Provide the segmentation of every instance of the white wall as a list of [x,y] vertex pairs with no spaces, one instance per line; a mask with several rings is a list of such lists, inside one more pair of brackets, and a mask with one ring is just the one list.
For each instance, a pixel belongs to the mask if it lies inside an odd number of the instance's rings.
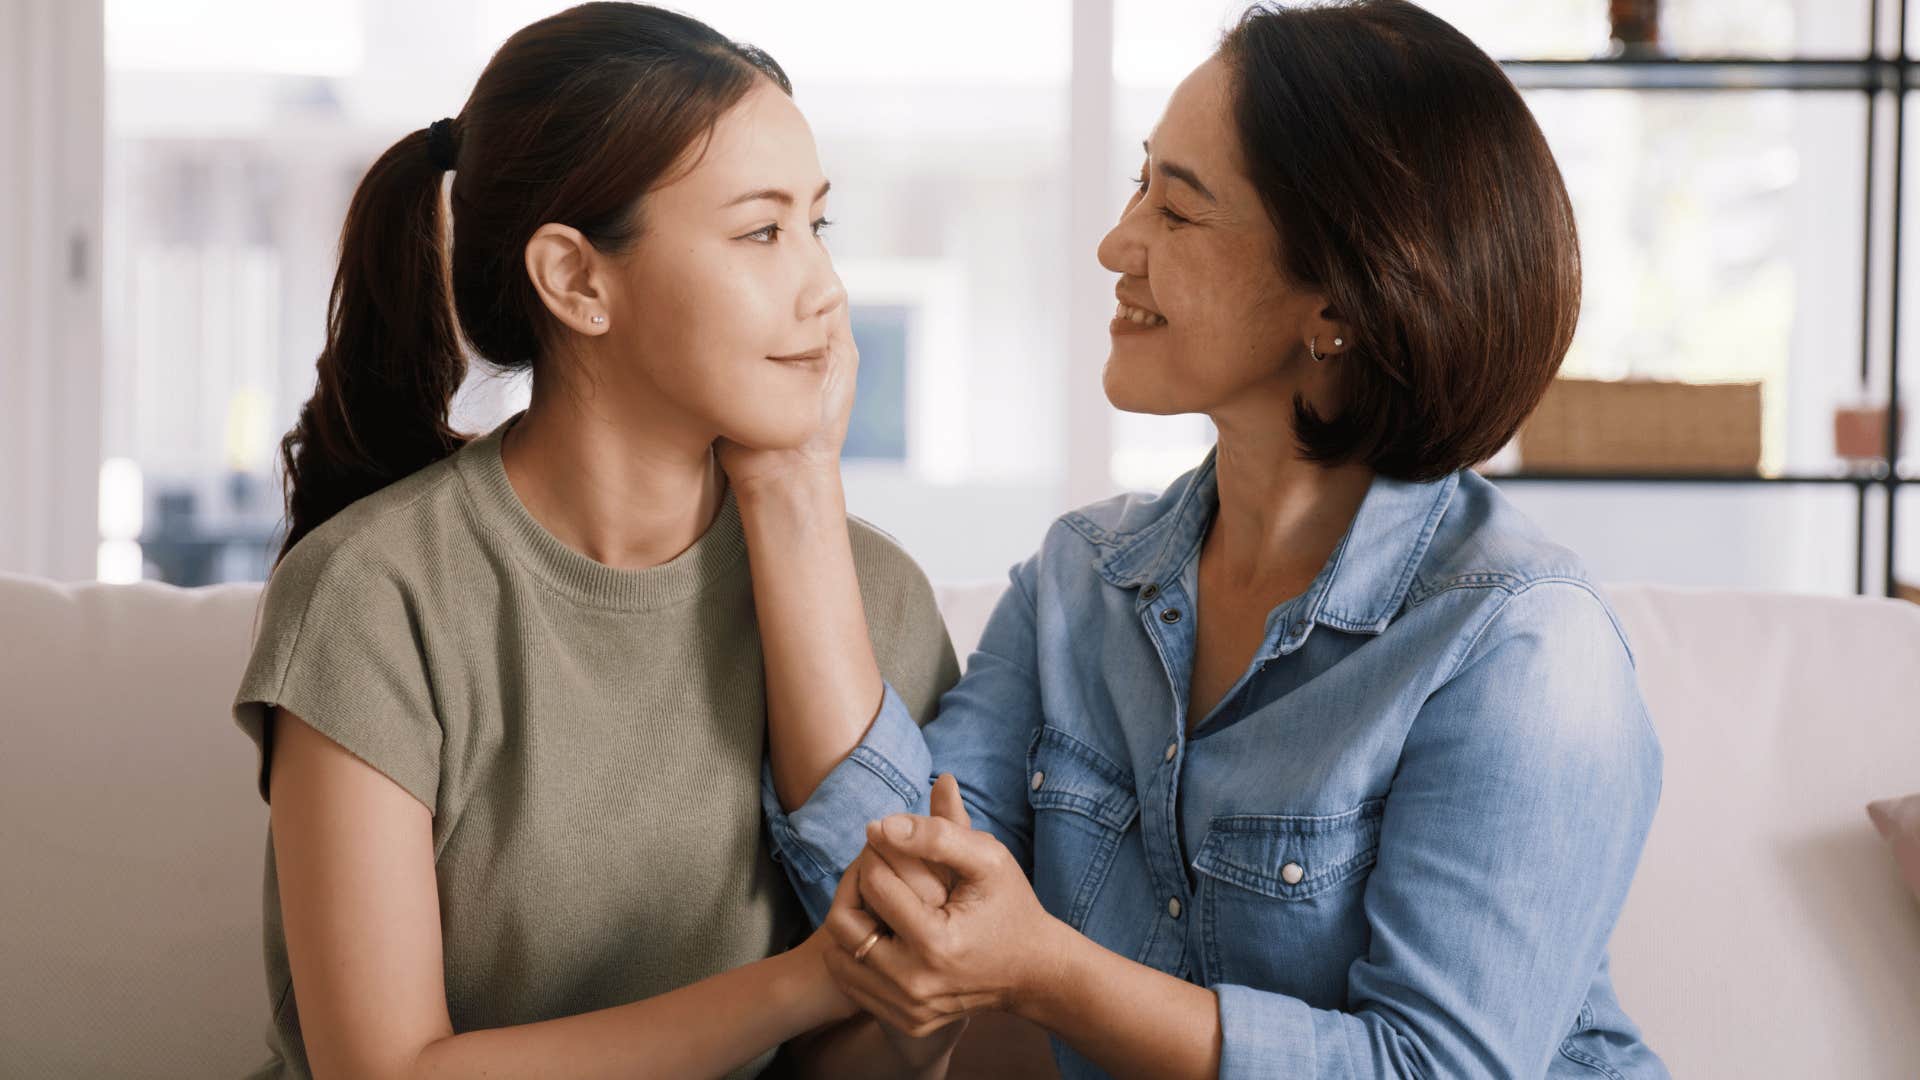
[[0,0],[0,193],[0,313],[0,569],[68,580],[94,577],[100,429],[100,228],[104,71],[100,48],[102,12],[98,3],[57,0]]

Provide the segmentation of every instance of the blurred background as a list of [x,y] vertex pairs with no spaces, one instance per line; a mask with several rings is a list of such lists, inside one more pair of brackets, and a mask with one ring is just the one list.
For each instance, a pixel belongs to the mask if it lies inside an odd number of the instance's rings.
[[[1899,0],[1435,0],[1427,5],[1508,65],[1552,143],[1580,219],[1586,274],[1584,313],[1561,383],[1516,445],[1482,468],[1553,535],[1582,553],[1601,580],[1889,595],[1920,578],[1920,497],[1888,416],[1911,340],[1912,244],[1899,241],[1907,198],[1905,17]],[[363,169],[399,136],[456,112],[492,50],[516,28],[567,5],[546,0],[95,0],[0,0],[0,442],[0,568],[58,578],[206,583],[264,578],[282,526],[277,444],[311,390],[340,222]],[[1093,259],[1167,95],[1245,5],[1214,0],[977,0],[962,6],[866,0],[683,0],[672,5],[771,52],[789,71],[834,183],[832,248],[853,302],[863,379],[846,461],[849,508],[900,538],[937,581],[995,577],[1032,550],[1059,512],[1121,489],[1156,488],[1199,461],[1213,437],[1205,418],[1123,416],[1099,392],[1113,279]],[[525,404],[527,385],[477,370],[456,403],[456,427],[480,433]]]

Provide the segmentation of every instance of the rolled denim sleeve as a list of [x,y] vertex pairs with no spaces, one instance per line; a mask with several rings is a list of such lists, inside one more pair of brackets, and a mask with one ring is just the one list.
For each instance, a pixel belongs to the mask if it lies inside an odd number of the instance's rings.
[[1659,798],[1662,757],[1640,696],[1628,649],[1604,604],[1582,584],[1555,580],[1515,592],[1466,647],[1448,680],[1424,703],[1409,730],[1383,813],[1377,859],[1364,896],[1372,943],[1348,973],[1348,1008],[1322,1011],[1291,997],[1232,985],[1215,986],[1223,1038],[1222,1080],[1275,1076],[1327,1078],[1544,1076],[1585,999],[1624,901]]
[[[1303,1078],[1394,1078],[1456,1075],[1445,1071],[1431,1072],[1418,1061],[1412,1041],[1402,1038],[1382,1014],[1317,1009],[1294,997],[1237,985],[1215,985],[1222,1035],[1220,1080],[1267,1080],[1274,1077]],[[1488,1075],[1468,1071],[1461,1076]]]
[[763,762],[762,801],[775,857],[787,866],[789,877],[816,924],[824,918],[840,877],[865,847],[866,823],[898,812],[928,813],[932,759],[920,728],[893,687],[887,683],[879,711],[860,744],[827,775],[803,805],[788,813],[782,810],[773,782],[770,758]]
[[1040,721],[1033,583],[1036,561],[1031,559],[1011,571],[1012,584],[996,604],[962,678],[940,698],[937,715],[922,729],[889,685],[880,712],[855,750],[832,770],[801,807],[783,812],[773,786],[770,762],[763,764],[762,800],[774,853],[816,925],[825,918],[840,878],[865,847],[865,824],[896,812],[929,813],[932,782],[939,772],[954,773],[973,826],[996,835],[1027,866],[1031,857],[1031,812],[1024,783],[1027,748]]
[[1012,569],[1009,586],[996,604],[967,663],[966,674],[941,698],[938,716],[923,729],[937,771],[953,774],[974,828],[992,834],[1010,850],[1028,875],[1032,875],[1033,815],[1027,780],[1028,751],[1043,720],[1039,671],[1041,653],[1036,600],[1038,555]]

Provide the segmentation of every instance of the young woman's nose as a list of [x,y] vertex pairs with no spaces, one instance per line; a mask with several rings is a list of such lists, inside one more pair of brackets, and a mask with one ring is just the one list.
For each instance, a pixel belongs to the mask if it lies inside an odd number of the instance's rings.
[[797,317],[804,320],[822,316],[830,313],[847,299],[845,288],[830,259],[823,250],[810,263],[805,283],[797,298]]

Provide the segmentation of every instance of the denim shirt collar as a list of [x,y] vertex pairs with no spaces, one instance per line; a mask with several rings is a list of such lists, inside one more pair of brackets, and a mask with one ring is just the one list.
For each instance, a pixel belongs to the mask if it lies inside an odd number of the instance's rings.
[[[1344,631],[1379,634],[1403,605],[1417,569],[1460,481],[1457,471],[1433,482],[1411,482],[1375,475],[1352,523],[1307,591],[1269,614],[1268,638],[1273,639],[1273,618],[1285,614],[1292,617],[1273,650],[1285,654],[1299,647],[1316,623]],[[1200,466],[1176,480],[1158,500],[1166,510],[1131,532],[1113,534],[1114,545],[1099,562],[1102,578],[1117,587],[1165,586],[1195,560],[1218,503],[1215,449],[1210,451]]]

